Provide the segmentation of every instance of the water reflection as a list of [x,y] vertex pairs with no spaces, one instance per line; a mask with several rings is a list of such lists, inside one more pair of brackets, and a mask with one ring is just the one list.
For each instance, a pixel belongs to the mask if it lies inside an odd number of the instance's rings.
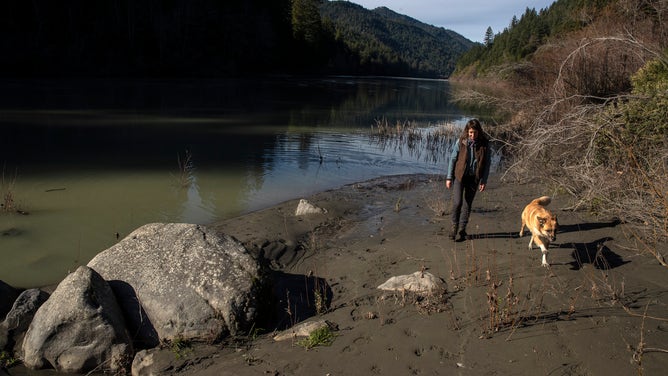
[[203,200],[200,194],[200,191],[197,179],[193,179],[190,185],[187,187],[186,198],[183,202],[182,207],[183,209],[178,217],[184,222],[189,223],[208,223],[213,222],[216,218],[216,208],[212,202]]
[[[390,174],[443,172],[445,163],[373,142],[368,133],[377,118],[409,120],[426,129],[447,122],[463,123],[463,114],[449,102],[447,81],[342,77],[319,79],[144,81],[6,81],[0,87],[0,126],[4,132],[0,142],[0,164],[14,183],[0,186],[1,195],[11,189],[16,205],[30,215],[7,211],[0,213],[0,249],[4,257],[0,269],[0,279],[17,286],[28,287],[56,283],[78,265],[87,263],[93,256],[143,224],[153,222],[209,223],[353,182]],[[188,185],[179,184],[179,153],[189,150],[193,167]]]

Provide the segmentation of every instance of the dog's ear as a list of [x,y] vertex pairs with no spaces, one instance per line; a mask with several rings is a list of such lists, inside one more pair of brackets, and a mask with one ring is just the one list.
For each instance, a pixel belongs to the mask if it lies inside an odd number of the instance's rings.
[[537,217],[538,221],[541,227],[542,226],[545,224],[546,220],[545,218],[541,217]]

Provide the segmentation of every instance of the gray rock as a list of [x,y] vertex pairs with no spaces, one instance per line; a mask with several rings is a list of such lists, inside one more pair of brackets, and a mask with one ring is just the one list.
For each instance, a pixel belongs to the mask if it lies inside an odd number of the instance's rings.
[[95,256],[88,264],[109,281],[117,296],[136,341],[146,347],[156,346],[160,340],[184,339],[191,340],[209,340],[248,329],[255,318],[260,274],[259,264],[236,239],[199,225],[189,224],[167,224],[155,223],[142,226],[117,244]]
[[180,356],[176,354],[168,349],[153,348],[153,349],[142,350],[137,353],[132,363],[131,376],[152,376],[171,375],[178,374],[178,370],[186,368],[189,363],[193,362],[193,359],[188,356]]
[[160,375],[160,371],[155,369],[156,362],[155,359],[156,355],[156,351],[152,349],[147,350],[141,350],[136,354],[132,364],[131,375],[134,376],[155,376]]
[[28,368],[37,369],[52,367],[58,372],[83,373],[94,369],[120,371],[126,368],[132,358],[133,352],[130,339],[126,331],[122,313],[109,286],[96,271],[85,266],[80,266],[77,270],[66,277],[58,286],[47,301],[37,310],[25,336],[22,347],[23,361]]
[[5,319],[0,325],[0,350],[6,350],[13,351],[20,350],[20,346],[24,335],[28,328],[37,310],[48,298],[49,294],[44,291],[37,289],[29,289],[24,291],[19,295]]
[[329,327],[331,328],[335,326],[335,324],[330,323],[326,320],[322,319],[323,320],[311,321],[303,322],[296,325],[291,328],[281,332],[274,336],[273,339],[275,341],[279,341],[292,340],[298,337],[308,337],[314,331],[324,327]]
[[392,291],[410,291],[418,293],[425,293],[439,291],[448,289],[445,282],[439,278],[428,272],[418,271],[412,274],[396,276],[392,277],[382,284],[378,286],[378,289]]
[[20,291],[11,286],[4,282],[5,281],[0,280],[0,320],[4,320],[5,316],[9,311],[20,292]]
[[301,216],[311,214],[322,214],[327,213],[327,210],[323,208],[314,205],[305,199],[300,199],[297,207],[295,211],[295,216]]

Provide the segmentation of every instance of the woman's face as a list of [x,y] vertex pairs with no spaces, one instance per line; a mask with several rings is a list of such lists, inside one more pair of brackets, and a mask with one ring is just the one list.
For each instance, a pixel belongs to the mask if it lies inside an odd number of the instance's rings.
[[468,139],[471,140],[476,140],[478,136],[478,132],[476,129],[472,128],[471,127],[468,131]]

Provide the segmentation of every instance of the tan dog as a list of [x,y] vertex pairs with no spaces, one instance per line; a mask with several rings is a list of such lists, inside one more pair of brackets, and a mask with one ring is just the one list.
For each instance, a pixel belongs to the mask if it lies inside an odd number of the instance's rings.
[[523,236],[525,225],[532,234],[529,244],[531,250],[534,243],[541,248],[542,256],[542,266],[549,267],[546,258],[550,242],[556,240],[556,232],[558,228],[558,224],[557,217],[545,208],[551,201],[550,196],[544,196],[535,199],[525,207],[521,215],[522,221],[522,225],[519,234],[520,238]]

